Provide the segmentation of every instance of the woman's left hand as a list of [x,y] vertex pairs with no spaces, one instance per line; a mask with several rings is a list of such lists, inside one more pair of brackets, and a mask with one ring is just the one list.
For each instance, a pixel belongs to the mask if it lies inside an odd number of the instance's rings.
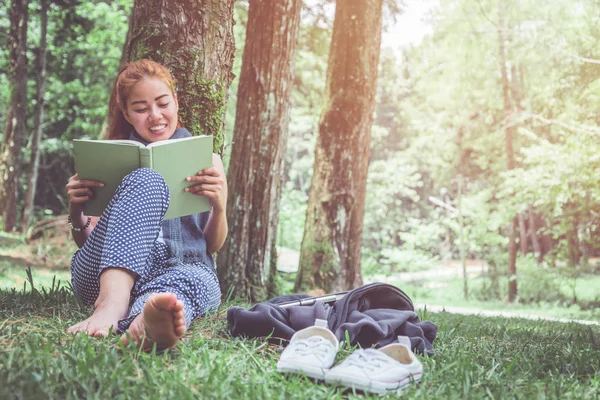
[[213,163],[214,167],[204,169],[198,172],[196,175],[186,178],[186,181],[195,183],[195,184],[185,189],[188,192],[197,195],[209,197],[208,198],[214,211],[224,211],[226,207],[226,200],[227,192],[226,188],[227,184],[221,160],[217,155],[213,155]]

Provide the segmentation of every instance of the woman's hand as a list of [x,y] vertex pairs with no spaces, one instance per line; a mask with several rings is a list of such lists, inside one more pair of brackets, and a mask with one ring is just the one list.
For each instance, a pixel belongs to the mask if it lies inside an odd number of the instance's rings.
[[186,178],[186,181],[195,183],[195,184],[185,189],[188,192],[193,194],[208,197],[214,212],[220,212],[224,211],[226,207],[227,187],[225,175],[220,157],[217,155],[213,155],[213,163],[214,167],[204,169],[198,172],[196,175]]
[[76,174],[69,178],[66,188],[69,199],[69,213],[71,214],[72,218],[83,214],[83,207],[84,203],[90,200],[93,196],[92,188],[104,187],[103,183],[97,181],[87,180],[79,180],[78,174]]
[[222,246],[228,233],[228,228],[226,212],[227,194],[227,184],[223,164],[221,159],[217,154],[213,154],[213,167],[202,170],[192,177],[185,178],[189,182],[193,182],[195,184],[185,189],[187,192],[208,197],[212,207],[212,210],[208,221],[204,229],[204,234],[206,239],[207,249],[211,254],[216,253]]

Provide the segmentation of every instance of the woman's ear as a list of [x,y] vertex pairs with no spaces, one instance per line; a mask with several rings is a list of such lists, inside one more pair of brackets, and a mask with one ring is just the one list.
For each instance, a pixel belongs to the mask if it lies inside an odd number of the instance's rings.
[[122,113],[124,117],[127,122],[133,125],[131,120],[129,116],[127,111],[125,110],[121,110]]

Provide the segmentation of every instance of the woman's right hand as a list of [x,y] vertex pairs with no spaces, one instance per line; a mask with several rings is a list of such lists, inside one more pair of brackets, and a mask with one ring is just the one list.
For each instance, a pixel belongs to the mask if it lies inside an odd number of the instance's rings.
[[83,207],[84,203],[90,200],[93,196],[92,188],[102,187],[105,185],[101,182],[90,180],[80,180],[77,173],[69,178],[66,188],[69,199],[69,211],[72,216],[75,214],[83,213]]

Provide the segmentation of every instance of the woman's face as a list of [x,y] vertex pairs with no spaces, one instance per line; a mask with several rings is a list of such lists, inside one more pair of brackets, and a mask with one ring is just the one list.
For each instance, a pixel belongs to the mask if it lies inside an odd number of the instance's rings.
[[178,104],[177,99],[166,84],[162,80],[150,77],[146,77],[132,87],[128,97],[124,114],[128,122],[132,124],[137,133],[144,139],[149,142],[154,142],[169,139],[174,133],[177,127],[178,121]]

